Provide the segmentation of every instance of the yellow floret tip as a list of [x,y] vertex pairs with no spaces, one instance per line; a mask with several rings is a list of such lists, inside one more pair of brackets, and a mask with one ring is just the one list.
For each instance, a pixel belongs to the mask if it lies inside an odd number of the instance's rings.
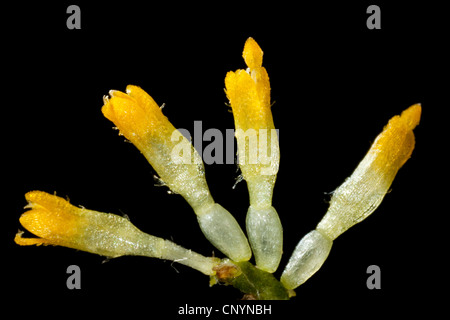
[[254,129],[270,129],[274,128],[273,120],[271,111],[270,94],[270,81],[266,70],[262,65],[262,50],[253,38],[249,38],[244,46],[243,57],[249,69],[245,70],[240,69],[235,72],[228,72],[225,79],[226,94],[230,102],[235,120],[236,129],[248,130],[249,128]]
[[415,145],[415,138],[412,130],[417,126],[420,120],[421,112],[421,106],[416,104],[403,111],[401,115],[392,117],[381,133],[377,138],[368,153],[373,156],[374,165],[384,168],[385,174],[390,174],[394,176],[400,168],[410,157]]
[[401,116],[402,121],[406,123],[410,130],[412,130],[419,124],[421,116],[421,104],[415,104],[410,107],[402,112],[400,118]]
[[110,97],[104,97],[105,104],[102,108],[102,112],[106,118],[113,122],[124,136],[134,144],[143,152],[148,149],[152,140],[163,142],[169,142],[172,134],[175,129],[173,126],[163,114],[160,107],[156,103],[151,96],[139,87],[130,85],[126,89],[126,93],[113,90],[109,92]]
[[263,66],[262,65],[263,52],[260,47],[254,39],[250,37],[251,38],[248,38],[244,46],[243,55],[244,60],[247,66],[251,69],[252,69]]
[[40,191],[32,191],[24,195],[29,204],[24,208],[32,208],[21,216],[19,220],[23,227],[40,238],[34,239],[21,238],[22,233],[20,232],[16,235],[15,242],[20,245],[45,244],[60,245],[73,247],[79,246],[78,241],[83,229],[86,225],[86,220],[80,211],[81,209],[71,205],[69,202],[59,197]]

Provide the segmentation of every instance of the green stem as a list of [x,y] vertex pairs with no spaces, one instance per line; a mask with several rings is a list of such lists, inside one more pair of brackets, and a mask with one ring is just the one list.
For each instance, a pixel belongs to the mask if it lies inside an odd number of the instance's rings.
[[286,289],[272,274],[257,268],[248,262],[234,262],[229,260],[222,263],[215,268],[216,274],[211,280],[212,284],[219,282],[233,286],[251,298],[259,300],[286,300],[295,295],[295,291]]

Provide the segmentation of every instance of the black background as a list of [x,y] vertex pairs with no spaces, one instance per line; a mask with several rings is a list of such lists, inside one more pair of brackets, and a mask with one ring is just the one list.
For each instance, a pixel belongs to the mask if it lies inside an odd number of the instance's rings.
[[[2,36],[4,44],[2,110],[3,158],[2,263],[7,308],[21,314],[57,316],[54,306],[63,306],[68,313],[108,315],[123,311],[150,318],[159,313],[169,318],[175,317],[179,306],[219,306],[238,302],[242,295],[233,288],[222,286],[209,287],[207,277],[192,269],[165,261],[140,257],[123,257],[103,263],[106,258],[61,247],[18,247],[13,241],[25,203],[23,195],[30,190],[42,190],[70,198],[71,203],[95,210],[128,215],[133,224],[145,232],[168,239],[202,254],[221,256],[202,235],[193,212],[180,196],[167,194],[167,189],[154,187],[153,170],[134,146],[124,141],[101,114],[102,98],[111,89],[124,90],[127,84],[140,85],[160,104],[165,103],[164,112],[175,126],[193,131],[194,121],[203,120],[203,129],[216,128],[224,132],[235,125],[223,90],[225,72],[245,67],[241,54],[246,39],[253,36],[264,51],[264,64],[271,78],[274,123],[280,132],[281,163],[273,199],[284,228],[285,254],[275,276],[279,277],[293,249],[302,236],[314,228],[326,211],[330,195],[352,172],[388,120],[414,103],[422,103],[422,121],[416,129],[416,147],[411,158],[399,172],[390,192],[373,215],[338,238],[327,261],[318,273],[296,290],[298,296],[286,303],[272,303],[272,317],[287,315],[347,316],[353,318],[376,314],[414,314],[419,311],[433,312],[439,307],[447,276],[445,268],[447,247],[446,222],[447,134],[443,125],[449,101],[443,98],[448,91],[448,28],[442,7],[409,3],[393,5],[386,2],[327,3],[286,5],[266,2],[201,4],[188,2],[163,5],[134,2],[92,4],[82,1],[57,4],[25,3],[5,7],[2,17]],[[236,165],[206,165],[206,175],[213,198],[233,213],[243,228],[248,204],[248,195],[245,181],[232,188],[238,175]],[[81,30],[68,30],[66,9],[72,3],[81,7]],[[366,9],[372,3],[381,7],[381,30],[368,30]],[[373,264],[381,267],[381,290],[366,289],[367,267]],[[81,290],[68,290],[66,268],[73,264],[81,267]]]

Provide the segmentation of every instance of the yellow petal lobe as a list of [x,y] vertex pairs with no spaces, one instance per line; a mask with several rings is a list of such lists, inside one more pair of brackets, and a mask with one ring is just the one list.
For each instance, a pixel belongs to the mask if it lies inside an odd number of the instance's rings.
[[421,105],[419,104],[415,104],[410,107],[402,112],[401,116],[400,116],[402,120],[403,121],[407,124],[410,129],[412,130],[419,124],[421,116]]
[[36,245],[38,246],[44,244],[49,244],[48,240],[44,239],[36,238],[23,238],[22,236],[24,232],[20,231],[16,234],[16,235],[14,239],[15,243],[22,246]]
[[254,39],[250,37],[246,41],[243,52],[243,57],[246,64],[250,69],[253,69],[262,66],[262,62],[263,52],[260,47]]

